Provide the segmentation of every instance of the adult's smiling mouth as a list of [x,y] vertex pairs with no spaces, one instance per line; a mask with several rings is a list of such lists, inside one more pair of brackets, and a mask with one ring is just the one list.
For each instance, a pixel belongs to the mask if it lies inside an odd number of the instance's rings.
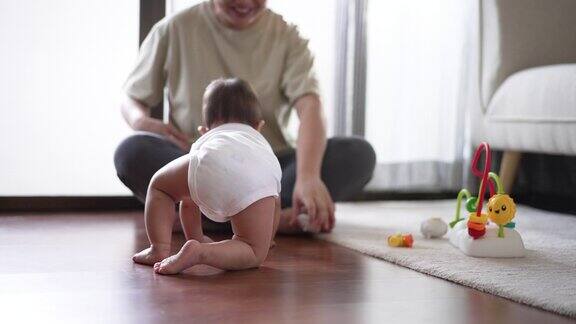
[[231,14],[234,18],[243,19],[249,18],[251,16],[255,13],[256,9],[257,8],[251,7],[231,6],[227,8],[230,15]]

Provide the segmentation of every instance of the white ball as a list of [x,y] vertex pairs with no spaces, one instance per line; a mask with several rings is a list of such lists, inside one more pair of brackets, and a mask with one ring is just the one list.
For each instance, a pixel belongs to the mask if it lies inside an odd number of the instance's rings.
[[447,224],[440,218],[430,218],[426,220],[421,223],[421,232],[425,238],[429,239],[432,238],[439,238],[446,234],[448,230]]
[[297,215],[297,219],[301,227],[304,232],[315,233],[317,233],[316,234],[320,232],[320,229],[315,227],[310,224],[311,219],[309,215],[304,213]]

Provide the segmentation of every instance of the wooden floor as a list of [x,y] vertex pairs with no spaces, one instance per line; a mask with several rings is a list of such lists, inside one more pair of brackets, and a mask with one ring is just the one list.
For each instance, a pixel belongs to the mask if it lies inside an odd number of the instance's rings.
[[[201,266],[183,275],[170,277],[154,275],[149,267],[133,264],[130,258],[133,253],[145,247],[147,242],[140,212],[84,213],[0,215],[0,323],[43,323],[48,322],[69,323],[220,323],[229,322],[252,323],[454,323],[567,323],[571,320],[387,263],[332,244],[307,238],[280,237],[264,266],[257,270],[224,272]],[[182,244],[183,238],[178,234],[176,245]]]

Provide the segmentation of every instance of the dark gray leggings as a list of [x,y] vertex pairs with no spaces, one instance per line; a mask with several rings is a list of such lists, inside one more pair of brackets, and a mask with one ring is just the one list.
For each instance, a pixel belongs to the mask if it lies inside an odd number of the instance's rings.
[[[336,201],[347,200],[358,194],[371,178],[375,165],[375,152],[369,143],[360,137],[335,137],[328,139],[321,170],[321,176],[332,197]],[[119,178],[134,194],[139,199],[144,203],[149,182],[156,171],[171,161],[187,153],[161,136],[155,134],[139,132],[127,138],[117,147],[114,158],[115,167]],[[292,203],[292,195],[296,179],[296,153],[292,151],[278,156],[283,171],[281,183],[282,187],[281,196],[282,208],[290,207]]]

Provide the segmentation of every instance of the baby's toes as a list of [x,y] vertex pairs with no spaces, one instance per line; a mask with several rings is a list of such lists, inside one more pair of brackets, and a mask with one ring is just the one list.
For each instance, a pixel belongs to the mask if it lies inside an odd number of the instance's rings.
[[171,259],[168,258],[158,263],[158,267],[154,269],[156,273],[167,275],[179,273],[174,268],[173,263],[172,265]]

